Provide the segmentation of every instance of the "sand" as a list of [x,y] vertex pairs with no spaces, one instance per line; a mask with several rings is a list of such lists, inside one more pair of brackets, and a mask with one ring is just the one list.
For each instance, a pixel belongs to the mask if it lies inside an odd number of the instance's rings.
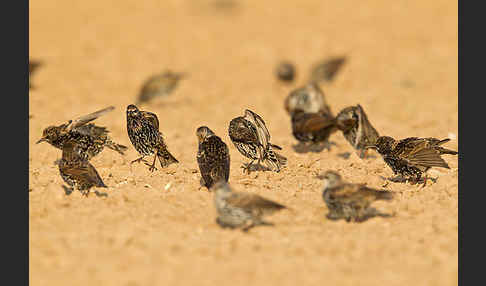
[[[349,105],[362,104],[375,128],[382,134],[400,138],[411,136],[453,138],[446,146],[454,150],[458,149],[458,9],[455,1],[298,1],[201,1],[66,1],[43,0],[30,2],[30,57],[45,62],[33,79],[36,88],[30,91],[29,158],[29,273],[30,285],[307,285],[458,285],[458,162],[455,156],[443,156],[451,168],[430,171],[438,181],[425,187],[391,183],[386,187],[397,194],[394,201],[374,204],[382,211],[397,214],[392,218],[374,218],[360,224],[325,219],[327,209],[321,198],[322,182],[314,176],[329,169],[338,170],[346,180],[379,188],[384,184],[380,177],[394,174],[379,157],[360,160],[340,133],[330,138],[335,144],[329,152],[298,154],[292,148],[296,141],[291,134],[290,120],[282,105],[289,91],[304,84],[313,63],[330,56],[346,55],[348,60],[333,82],[321,85],[334,113]],[[200,175],[196,161],[197,143],[195,129],[206,124],[229,145],[231,158],[230,184],[237,190],[256,193],[292,207],[269,218],[276,226],[255,228],[248,233],[222,229],[216,224],[212,194],[199,186]],[[124,156],[107,149],[91,161],[109,187],[105,196],[91,195],[85,199],[78,191],[66,196],[56,162],[62,152],[46,144],[35,144],[46,127],[114,104],[115,110],[95,121],[100,125],[108,127],[114,140],[130,147]],[[142,164],[128,164],[139,156],[127,137],[125,108],[133,103],[145,78],[167,69],[189,72],[189,76],[170,97],[157,99],[141,108],[157,114],[169,148],[180,163],[152,173]],[[234,147],[227,134],[229,120],[243,114],[245,107],[254,110],[264,118],[272,136],[272,143],[282,146],[289,163],[281,173],[259,172],[244,175],[239,167],[247,161]],[[284,58],[295,63],[298,75],[293,84],[278,83],[273,74],[276,64]],[[344,152],[352,152],[348,161],[337,155]]]

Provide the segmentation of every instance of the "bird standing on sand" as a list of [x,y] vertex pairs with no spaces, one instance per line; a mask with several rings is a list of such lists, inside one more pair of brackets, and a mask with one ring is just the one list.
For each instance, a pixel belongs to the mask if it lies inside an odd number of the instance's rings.
[[285,206],[267,199],[255,194],[240,192],[233,192],[229,185],[225,182],[220,180],[215,184],[213,185],[212,190],[214,193],[214,202],[218,215],[216,221],[222,228],[242,228],[243,231],[247,231],[254,226],[263,225],[272,225],[272,224],[264,221],[263,217],[274,213],[285,208]]
[[197,160],[204,186],[210,189],[214,183],[220,180],[227,182],[229,178],[230,168],[230,159],[229,150],[226,144],[222,141],[220,137],[216,136],[212,130],[205,126],[202,126],[197,129],[196,133],[198,140],[198,145]]
[[139,162],[146,156],[149,156],[155,154],[153,163],[150,165],[147,162],[146,165],[150,166],[149,171],[153,171],[157,169],[155,167],[156,159],[158,158],[162,169],[173,163],[178,163],[178,160],[167,150],[167,146],[164,141],[162,134],[159,130],[159,122],[157,117],[154,113],[139,110],[135,105],[132,104],[127,106],[127,131],[131,142],[135,148],[142,156],[130,163]]
[[370,204],[377,200],[391,200],[393,197],[393,193],[383,190],[378,190],[367,187],[363,184],[355,184],[343,182],[341,177],[336,171],[327,171],[322,177],[324,184],[322,196],[324,201],[328,207],[329,211],[326,217],[331,220],[335,220],[344,219],[348,222],[352,221],[357,222],[361,222],[373,216],[381,216],[386,217],[391,215],[379,213],[375,208],[371,208]]
[[[389,181],[401,182],[409,180],[413,184],[417,183],[422,179],[422,174],[427,172],[432,167],[450,168],[446,162],[440,156],[444,154],[456,155],[459,153],[439,146],[451,140],[449,139],[440,140],[435,138],[425,138],[411,137],[400,140],[396,140],[388,136],[381,136],[376,140],[375,144],[367,147],[375,149],[380,154],[387,165],[391,168],[393,172],[401,178],[390,178]],[[423,187],[426,184],[427,176],[423,180]]]
[[231,120],[228,129],[230,139],[241,154],[252,160],[247,166],[242,168],[250,173],[250,168],[254,161],[258,159],[258,166],[262,161],[267,165],[269,169],[274,171],[279,172],[283,166],[287,163],[287,159],[283,156],[273,151],[273,148],[281,150],[282,148],[269,142],[270,135],[263,120],[259,115],[246,108],[244,116],[237,117]]
[[359,105],[346,107],[340,111],[336,117],[336,125],[339,130],[341,130],[344,137],[353,147],[357,151],[360,158],[365,158],[366,154],[366,147],[374,144],[379,137],[379,134],[369,121],[367,116],[362,107]]

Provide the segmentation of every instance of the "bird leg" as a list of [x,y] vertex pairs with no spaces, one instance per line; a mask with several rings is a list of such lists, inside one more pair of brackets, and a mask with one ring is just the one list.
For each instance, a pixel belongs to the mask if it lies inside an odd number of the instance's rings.
[[155,167],[157,156],[157,150],[154,155],[154,159],[152,165],[149,165],[147,162],[146,165],[149,166],[150,166],[149,168],[149,172],[150,171],[154,172],[153,171],[158,169]]
[[245,166],[246,165],[242,165],[241,168],[243,168],[243,172],[244,172],[246,171],[249,175],[250,173],[250,166],[253,164],[254,160],[252,160],[252,161]]
[[81,191],[82,195],[86,197],[87,198],[89,194],[90,190],[89,192],[89,188],[88,190]]
[[143,156],[135,160],[131,161],[131,165],[132,164],[136,162],[140,163],[140,161],[142,161],[146,162],[146,160],[142,159],[145,157]]

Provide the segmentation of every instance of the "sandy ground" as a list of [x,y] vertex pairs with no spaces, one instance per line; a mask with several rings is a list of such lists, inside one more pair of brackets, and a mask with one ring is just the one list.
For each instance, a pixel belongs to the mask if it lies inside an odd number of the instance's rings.
[[[439,180],[423,189],[415,186],[391,183],[388,188],[398,194],[393,202],[375,204],[382,211],[397,213],[394,218],[375,218],[361,224],[328,221],[325,217],[327,209],[321,198],[322,183],[313,176],[328,169],[338,170],[349,182],[364,182],[378,189],[383,183],[379,176],[391,176],[392,172],[379,157],[361,161],[340,133],[332,137],[335,147],[321,153],[298,154],[291,148],[296,142],[291,134],[290,120],[283,108],[283,101],[290,90],[304,83],[312,64],[328,56],[347,55],[349,60],[331,84],[322,85],[333,111],[359,103],[365,108],[371,121],[381,134],[402,138],[410,136],[430,136],[442,138],[458,133],[458,58],[457,1],[300,1],[298,7],[295,1],[181,1],[74,1],[34,0],[30,3],[30,57],[46,62],[33,79],[36,89],[30,91],[29,162],[29,245],[30,285],[247,285],[458,285],[458,165],[456,157],[444,156],[451,168],[430,172]],[[235,189],[259,194],[287,205],[295,211],[283,211],[269,218],[276,226],[255,228],[248,233],[221,229],[216,225],[212,194],[198,187],[200,176],[196,162],[197,142],[195,131],[199,125],[208,125],[228,144],[232,160],[230,182]],[[55,161],[62,153],[48,144],[36,145],[43,128],[104,107],[114,105],[117,109],[96,121],[108,127],[115,141],[130,147],[125,157],[107,149],[91,161],[107,184],[106,197],[83,197],[77,192],[66,196]],[[170,150],[181,163],[151,174],[143,164],[130,166],[129,162],[138,157],[127,136],[125,106],[134,102],[141,85],[147,77],[166,68],[191,74],[169,98],[156,100],[142,108],[157,113]],[[230,142],[227,131],[229,120],[242,114],[245,107],[254,110],[266,120],[274,144],[281,145],[290,164],[281,173],[259,172],[247,175],[239,167],[247,161]],[[298,71],[297,81],[290,85],[279,84],[273,74],[274,66],[282,59],[294,61]],[[343,152],[353,152],[348,161],[337,155]],[[457,151],[458,138],[446,145]]]

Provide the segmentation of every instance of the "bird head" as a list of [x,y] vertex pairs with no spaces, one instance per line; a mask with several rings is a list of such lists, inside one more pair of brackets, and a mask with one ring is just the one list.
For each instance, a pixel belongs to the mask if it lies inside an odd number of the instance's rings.
[[317,176],[319,178],[323,180],[326,189],[327,188],[328,188],[336,186],[341,182],[341,177],[339,173],[335,171],[331,170],[329,170],[324,173],[324,174]]
[[140,115],[140,111],[139,110],[135,105],[131,104],[127,106],[127,116],[130,117],[138,117]]
[[43,134],[41,139],[36,142],[36,144],[38,144],[42,142],[46,142],[50,143],[54,141],[58,138],[59,134],[59,128],[55,126],[49,126],[43,130]]
[[339,129],[343,131],[347,131],[354,127],[358,122],[358,116],[356,112],[356,107],[352,106],[348,107],[347,107],[340,111],[336,117],[336,124]]
[[201,143],[207,138],[216,134],[210,129],[206,126],[201,126],[196,130],[196,134],[198,139],[198,142]]

